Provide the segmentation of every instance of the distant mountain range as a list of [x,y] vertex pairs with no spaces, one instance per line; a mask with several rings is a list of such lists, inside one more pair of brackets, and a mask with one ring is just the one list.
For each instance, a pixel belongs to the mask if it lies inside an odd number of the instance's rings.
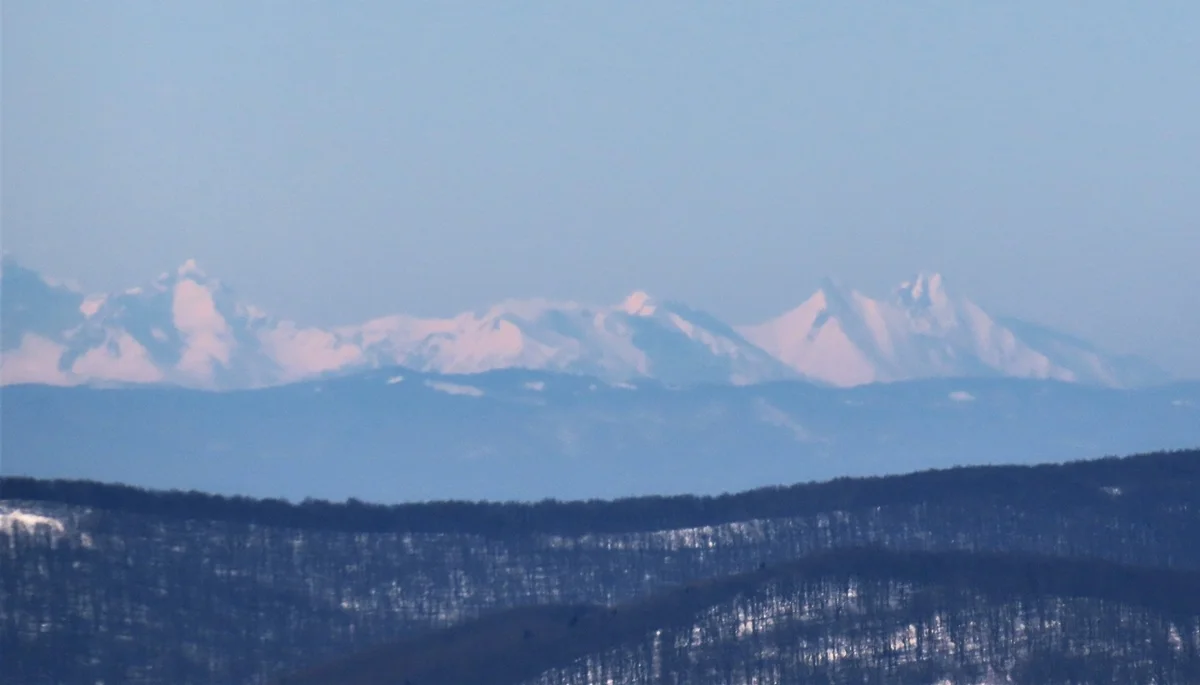
[[722,383],[743,384],[796,379],[837,386],[940,377],[1011,377],[1058,380],[1111,387],[1143,386],[1168,381],[1166,373],[1142,359],[1108,354],[1081,340],[1025,322],[993,317],[969,300],[951,293],[938,274],[918,274],[883,299],[872,299],[831,280],[796,308],[760,325],[734,326],[679,302],[661,301],[637,291],[617,305],[593,306],[540,299],[502,302],[481,313],[469,312],[449,318],[426,319],[397,314],[337,328],[307,327],[271,316],[244,301],[191,260],[146,285],[110,294],[89,294],[47,278],[5,256],[0,281],[0,380],[5,384],[169,384],[216,390],[258,388],[365,369],[400,366],[428,373],[467,374],[510,368],[590,375],[612,383],[651,379],[672,384]]

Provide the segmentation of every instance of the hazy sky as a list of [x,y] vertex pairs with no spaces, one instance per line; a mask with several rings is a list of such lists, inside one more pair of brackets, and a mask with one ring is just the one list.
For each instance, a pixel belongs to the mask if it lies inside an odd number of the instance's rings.
[[3,247],[31,266],[99,291],[136,285],[192,256],[265,310],[309,324],[349,323],[383,313],[449,314],[509,297],[538,295],[613,303],[635,287],[682,300],[737,323],[756,321],[798,304],[826,274],[878,296],[917,269],[941,270],[950,286],[997,314],[1018,315],[1076,333],[1116,351],[1144,353],[1176,372],[1200,375],[1200,2],[667,2],[123,1],[89,2],[3,2]]

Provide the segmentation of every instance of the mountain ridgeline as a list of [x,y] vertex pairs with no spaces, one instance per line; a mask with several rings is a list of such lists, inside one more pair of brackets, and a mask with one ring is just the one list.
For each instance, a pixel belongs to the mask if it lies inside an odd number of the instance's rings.
[[[530,671],[496,662],[490,683],[703,682],[953,682],[1086,683],[1195,683],[1200,645],[1200,584],[1200,451],[1191,450],[1054,465],[979,467],[763,489],[718,497],[654,497],[612,501],[513,503],[436,502],[400,505],[257,500],[79,482],[8,478],[0,482],[0,652],[6,655],[0,682],[246,683],[293,682],[480,682],[461,645],[543,645]],[[459,672],[429,681],[448,662],[411,660],[421,641],[434,641]]]
[[938,273],[920,273],[877,300],[828,279],[800,305],[771,320],[751,325],[731,325],[710,314],[677,301],[663,301],[637,290],[616,304],[597,306],[549,299],[507,300],[482,311],[431,319],[395,314],[352,325],[320,329],[273,317],[248,303],[192,260],[146,284],[115,293],[87,294],[50,280],[6,257],[3,261],[0,341],[3,382],[67,385],[86,383],[172,384],[211,389],[254,388],[379,367],[400,366],[427,373],[466,374],[513,368],[593,376],[611,382],[652,379],[671,384],[748,383],[801,379],[837,386],[937,377],[1012,377],[1059,380],[1111,387],[1131,387],[1168,382],[1168,375],[1145,360],[1107,353],[1086,342],[1024,322],[993,317],[966,298],[952,292]]

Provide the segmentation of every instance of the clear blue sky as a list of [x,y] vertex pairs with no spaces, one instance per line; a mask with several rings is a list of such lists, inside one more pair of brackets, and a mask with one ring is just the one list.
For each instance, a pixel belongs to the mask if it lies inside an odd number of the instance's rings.
[[1050,324],[1118,351],[1144,353],[1176,372],[1200,377],[1200,2],[606,2],[191,1],[49,2],[10,0],[3,3],[3,247],[29,265],[98,290],[133,286],[191,257],[268,311],[311,324],[347,323],[383,313],[448,314],[508,297],[543,295],[607,303],[636,288],[685,301],[739,324],[759,320],[797,304],[828,274],[877,296],[916,269],[940,270],[951,286],[993,311]]

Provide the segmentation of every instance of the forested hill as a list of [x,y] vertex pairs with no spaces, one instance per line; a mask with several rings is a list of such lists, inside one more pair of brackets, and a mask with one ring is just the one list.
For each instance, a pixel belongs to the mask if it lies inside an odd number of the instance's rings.
[[449,533],[491,535],[538,532],[564,534],[623,533],[717,525],[746,520],[785,518],[882,506],[951,505],[966,502],[1034,509],[1053,501],[1055,506],[1142,507],[1166,495],[1173,500],[1200,492],[1200,448],[1054,464],[962,467],[886,477],[836,479],[832,481],[763,488],[719,496],[674,496],[562,502],[551,500],[533,503],[443,502],[380,505],[351,500],[340,504],[315,499],[293,504],[284,500],[221,496],[191,491],[153,491],[116,484],[17,477],[0,477],[0,498],[61,505],[179,520],[201,520],[314,530],[365,532]]
[[1019,552],[1181,570],[1200,570],[1200,451],[1182,451],[1050,466],[971,468],[766,489],[715,498],[643,498],[621,501],[520,504],[437,503],[390,506],[225,499],[196,493],[149,492],[111,485],[7,479],[0,483],[0,683],[81,682],[168,684],[255,683],[376,644],[457,624],[494,611],[529,605],[614,605],[635,601],[671,586],[773,567],[833,549],[869,546],[895,551]]
[[578,682],[656,683],[661,682],[810,682],[965,683],[975,685],[990,675],[995,683],[1200,683],[1200,572],[1124,567],[1094,560],[1057,559],[1016,554],[899,552],[871,549],[833,551],[753,572],[695,583],[615,607],[550,605],[509,610],[358,653],[279,679],[279,685],[382,685],[388,683],[456,685],[565,685]]

